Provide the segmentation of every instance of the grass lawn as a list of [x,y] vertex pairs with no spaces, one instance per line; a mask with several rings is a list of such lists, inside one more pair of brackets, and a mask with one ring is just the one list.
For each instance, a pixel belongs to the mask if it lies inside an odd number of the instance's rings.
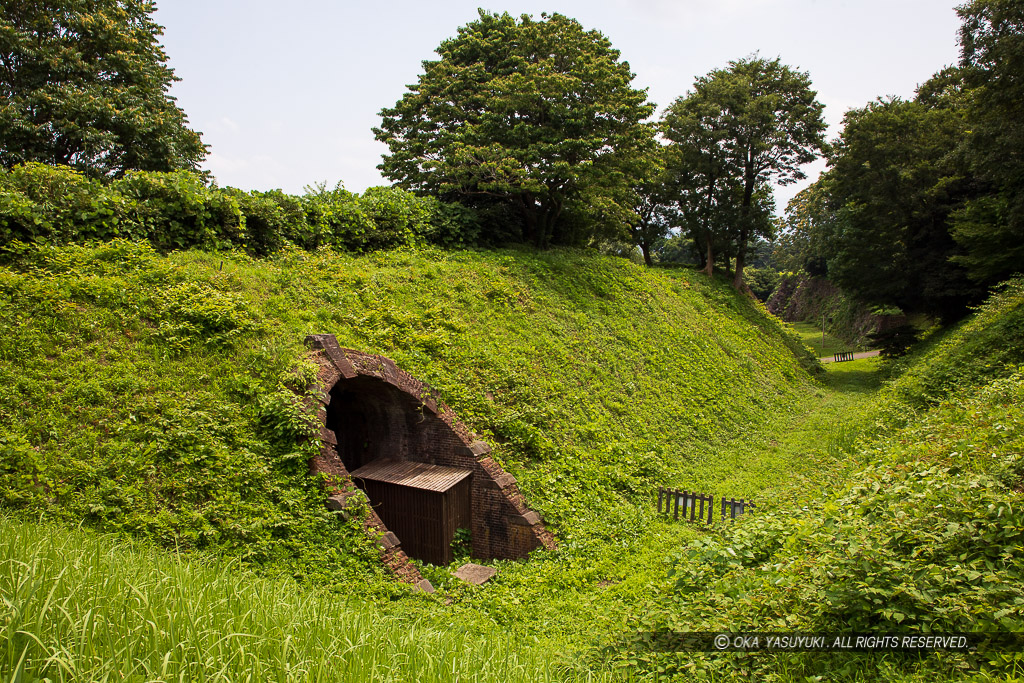
[[799,322],[791,324],[804,343],[812,348],[817,357],[826,357],[842,351],[852,351],[861,350],[827,333],[823,337],[821,327],[813,323]]

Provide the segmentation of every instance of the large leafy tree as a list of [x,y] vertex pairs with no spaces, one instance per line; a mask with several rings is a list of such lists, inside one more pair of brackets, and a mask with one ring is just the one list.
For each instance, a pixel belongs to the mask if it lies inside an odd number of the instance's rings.
[[679,145],[690,148],[685,154],[698,158],[721,179],[712,184],[710,179],[702,181],[703,186],[720,198],[715,202],[725,209],[729,192],[738,192],[734,216],[722,215],[715,219],[722,230],[722,220],[731,220],[736,252],[735,287],[743,288],[743,274],[749,241],[768,228],[763,209],[764,189],[772,184],[789,184],[805,177],[800,168],[816,158],[825,147],[823,106],[816,98],[808,74],[791,69],[778,59],[768,60],[754,57],[730,62],[728,68],[715,70],[696,81],[693,91],[675,101],[665,115],[666,137]]
[[692,241],[704,264],[704,272],[711,276],[717,256],[732,256],[735,230],[738,220],[738,206],[742,193],[738,179],[724,148],[725,131],[706,125],[707,118],[715,113],[715,105],[691,93],[688,97],[678,99],[665,113],[661,123],[663,134],[670,144],[666,152],[668,172],[674,177],[681,229]]
[[834,147],[829,170],[819,182],[827,194],[831,217],[821,226],[827,233],[828,276],[838,285],[869,303],[899,307],[908,312],[923,312],[949,319],[957,318],[977,293],[963,269],[951,261],[958,249],[950,234],[949,215],[977,190],[972,179],[965,170],[962,155],[956,151],[968,127],[961,108],[946,97],[934,97],[934,87],[924,87],[925,96],[912,101],[897,99],[879,100],[846,114],[843,132]]
[[966,85],[972,90],[969,105],[970,130],[965,148],[972,171],[980,181],[988,184],[988,191],[966,203],[954,217],[953,235],[968,251],[957,258],[977,280],[991,284],[1024,269],[1024,119],[1024,4],[1019,0],[973,0],[957,9],[963,21],[960,32],[961,68]]
[[167,92],[175,78],[158,39],[163,29],[152,20],[153,2],[144,0],[4,0],[0,5],[0,164],[6,167],[29,161],[69,165],[93,175],[119,175],[130,169],[162,171],[196,168],[207,152],[198,135],[188,127],[187,118]]
[[379,167],[385,176],[406,188],[468,203],[496,201],[513,207],[521,218],[523,238],[540,246],[566,239],[563,228],[565,213],[600,216],[624,229],[629,223],[634,194],[630,191],[653,142],[652,128],[643,122],[654,112],[645,91],[633,88],[631,70],[600,32],[584,30],[577,21],[559,14],[545,15],[538,21],[525,14],[519,18],[480,11],[478,19],[459,29],[458,34],[436,48],[441,59],[423,62],[424,73],[395,106],[382,111],[382,124],[373,133],[390,148]]

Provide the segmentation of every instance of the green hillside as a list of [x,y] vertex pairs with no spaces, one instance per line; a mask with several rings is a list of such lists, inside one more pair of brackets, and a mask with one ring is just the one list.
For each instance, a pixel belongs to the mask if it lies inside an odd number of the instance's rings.
[[[612,649],[616,654],[645,648],[641,669],[647,672],[693,672],[730,678],[743,675],[783,680],[806,680],[822,676],[831,680],[958,680],[970,672],[982,680],[1019,680],[1024,671],[1020,634],[1024,626],[1024,446],[1024,282],[1011,279],[969,318],[890,370],[899,373],[857,425],[861,435],[843,444],[845,465],[830,488],[796,506],[782,507],[690,544],[673,555],[676,600],[637,623],[670,639],[675,631],[774,631],[817,633],[984,633],[1004,643],[975,653],[783,653],[753,659],[742,653],[716,656],[664,653],[648,639]],[[1016,634],[1016,644],[1005,645],[1006,636]]]
[[7,505],[149,537],[169,546],[225,549],[257,562],[300,556],[315,542],[303,522],[317,518],[318,533],[334,535],[303,475],[308,449],[298,443],[309,428],[290,400],[291,390],[309,391],[310,365],[301,361],[306,333],[334,333],[342,345],[387,355],[407,371],[433,385],[471,428],[496,446],[497,456],[520,481],[528,498],[567,542],[602,535],[659,484],[714,484],[727,479],[736,495],[752,495],[761,483],[710,455],[721,441],[738,438],[786,406],[807,378],[792,354],[796,339],[744,298],[685,270],[648,272],[624,260],[569,252],[390,252],[361,257],[288,251],[271,261],[189,252],[160,256],[144,246],[124,242],[100,247],[43,248],[11,254],[1,276],[3,334],[0,399],[6,472],[34,473],[26,479],[4,478]]
[[[234,679],[256,670],[265,678],[314,680],[346,637],[345,662],[327,680],[447,680],[562,680],[642,677],[693,671],[729,679],[750,673],[789,681],[830,672],[848,679],[954,677],[965,670],[1013,671],[1011,660],[789,656],[757,659],[662,652],[655,634],[688,629],[1016,629],[1020,622],[1020,440],[1021,286],[1013,281],[974,317],[893,370],[902,376],[877,394],[877,359],[831,365],[824,375],[795,335],[729,286],[685,269],[644,269],[624,260],[581,252],[408,250],[359,256],[287,251],[264,261],[232,253],[177,252],[164,256],[136,243],[106,245],[7,249],[0,275],[0,492],[6,512],[0,590],[10,607],[0,648],[0,672],[73,680],[121,677]],[[360,526],[326,513],[319,485],[306,472],[311,422],[293,400],[313,387],[302,339],[310,332],[334,333],[344,345],[386,355],[433,387],[486,441],[558,538],[558,550],[535,552],[528,561],[495,561],[499,577],[480,589],[461,584],[446,567],[420,566],[439,592],[415,594],[385,573]],[[659,484],[757,500],[758,514],[706,530],[658,518],[653,505]],[[288,638],[308,642],[304,649],[273,649]],[[220,630],[247,634],[225,641],[210,640]],[[108,625],[100,638],[92,614]]]
[[0,276],[0,492],[4,505],[18,513],[152,540],[165,548],[236,558],[261,573],[288,576],[321,590],[386,597],[403,595],[401,611],[430,610],[433,598],[415,597],[385,574],[356,520],[346,523],[324,510],[322,492],[306,473],[311,419],[296,407],[293,395],[313,390],[303,340],[308,333],[334,333],[342,345],[389,356],[408,372],[428,382],[471,428],[494,446],[496,456],[555,534],[560,548],[531,562],[501,563],[502,579],[486,592],[467,591],[442,568],[423,567],[424,574],[471,616],[574,649],[604,638],[652,595],[651,582],[663,582],[666,550],[696,532],[657,520],[653,506],[659,484],[752,498],[767,487],[781,486],[812,464],[797,453],[753,458],[749,446],[773,424],[794,415],[812,383],[806,369],[817,364],[794,336],[747,297],[685,269],[646,270],[625,260],[572,251],[398,251],[361,256],[291,250],[264,261],[233,253],[176,252],[163,257],[142,244],[116,242],[93,247],[9,247]]

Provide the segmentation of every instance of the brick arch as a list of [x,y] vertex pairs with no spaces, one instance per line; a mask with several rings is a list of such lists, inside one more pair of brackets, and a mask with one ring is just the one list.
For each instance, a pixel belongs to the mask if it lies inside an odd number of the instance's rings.
[[[306,342],[319,369],[320,392],[321,447],[319,455],[310,460],[311,472],[327,475],[332,487],[328,505],[342,509],[353,488],[350,471],[383,457],[471,470],[471,533],[472,555],[480,559],[519,559],[535,548],[555,548],[554,538],[545,528],[538,514],[528,508],[511,474],[506,473],[490,456],[491,446],[475,438],[449,407],[440,401],[435,391],[400,368],[389,358],[340,347],[333,335],[309,335]],[[423,580],[400,548],[400,543],[372,511],[366,524],[380,532],[384,558],[399,577],[414,584]]]

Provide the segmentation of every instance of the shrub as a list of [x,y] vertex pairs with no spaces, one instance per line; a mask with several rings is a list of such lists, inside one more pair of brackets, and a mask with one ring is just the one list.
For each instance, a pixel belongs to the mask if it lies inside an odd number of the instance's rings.
[[125,219],[129,236],[138,239],[148,239],[160,252],[197,247],[207,249],[220,249],[243,245],[243,218],[237,199],[230,194],[205,185],[200,177],[188,171],[178,171],[168,173],[146,172],[133,172],[111,184],[110,190],[120,195],[125,203]]
[[27,163],[5,171],[0,169],[0,244],[12,241],[64,243],[89,239],[109,240],[121,234],[122,198],[111,192],[98,181],[87,177],[69,167],[51,166],[39,163]]
[[344,189],[340,182],[329,191],[323,183],[306,188],[307,193],[303,198],[307,222],[310,228],[310,241],[303,247],[312,250],[323,245],[329,245],[342,250],[359,252],[365,251],[369,233],[373,230],[372,220],[366,215],[358,200],[358,196]]
[[315,248],[312,238],[312,232],[306,218],[305,208],[300,197],[286,194],[279,190],[246,192],[233,188],[228,188],[222,191],[234,198],[243,214],[246,239],[246,248],[249,254],[262,257],[275,252],[287,244],[292,244],[305,249]]

